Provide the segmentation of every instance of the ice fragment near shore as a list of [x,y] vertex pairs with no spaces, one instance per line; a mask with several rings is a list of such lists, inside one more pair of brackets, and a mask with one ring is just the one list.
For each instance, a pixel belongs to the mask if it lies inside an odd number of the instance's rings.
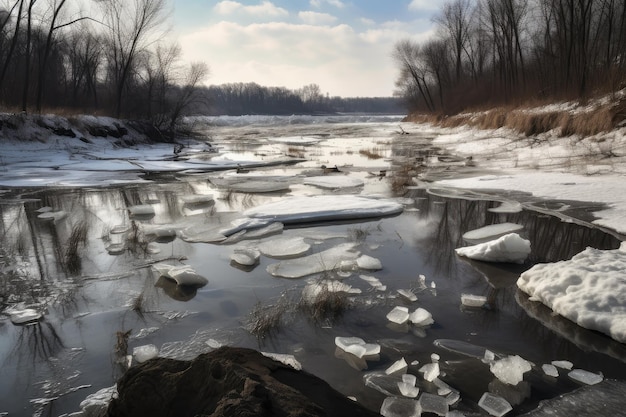
[[265,256],[277,258],[281,258],[294,257],[302,255],[309,251],[311,245],[305,242],[303,237],[291,237],[287,238],[283,237],[275,238],[264,241],[259,245],[259,249]]
[[261,255],[259,251],[254,249],[248,248],[238,248],[233,251],[230,257],[231,261],[243,266],[252,266],[256,265],[259,261]]
[[186,286],[193,286],[200,287],[207,284],[208,280],[194,271],[191,267],[187,265],[175,266],[163,263],[159,263],[152,266],[152,267],[159,275],[176,281],[177,285]]
[[340,266],[342,261],[356,260],[359,256],[359,252],[355,250],[356,244],[352,243],[344,243],[337,246],[318,253],[306,256],[301,258],[285,260],[278,263],[272,264],[267,267],[267,272],[274,276],[286,278],[300,278],[309,275],[326,271],[331,271],[336,269]]
[[523,380],[523,374],[531,370],[531,363],[516,355],[512,356],[509,356],[491,363],[490,368],[491,372],[501,381],[507,384],[516,385]]
[[555,366],[563,369],[570,370],[573,368],[573,363],[569,361],[563,360],[556,360],[551,362],[551,364]]
[[395,362],[388,368],[385,371],[386,374],[389,375],[400,372],[405,372],[408,366],[403,356],[403,358],[402,358]]
[[523,230],[524,226],[519,224],[509,223],[503,223],[497,224],[490,225],[467,232],[462,236],[464,240],[473,244],[482,243],[499,238],[500,237],[511,233],[515,233]]
[[117,398],[117,385],[112,385],[114,386],[101,389],[94,393],[87,396],[80,404],[82,414],[81,415],[85,417],[106,415],[109,404],[113,398]]
[[380,414],[385,417],[418,417],[421,415],[420,408],[418,401],[406,398],[390,397],[386,397],[380,409]]
[[569,377],[574,380],[582,383],[588,385],[594,385],[602,382],[604,378],[601,374],[596,374],[585,370],[579,369],[575,369],[568,373]]
[[555,365],[549,364],[542,364],[542,369],[545,375],[550,376],[555,378],[559,376],[559,374],[558,370]]
[[626,269],[626,244],[622,243],[621,249],[611,250],[601,250],[589,248],[567,260],[548,264],[538,264],[522,274],[517,282],[517,286],[534,300],[541,302],[558,314],[585,328],[601,332],[622,343],[626,343],[626,281],[623,274]]
[[392,322],[398,324],[402,324],[406,322],[409,318],[409,311],[407,307],[397,306],[386,315],[387,319]]
[[384,291],[386,290],[386,286],[382,284],[380,280],[377,278],[372,276],[364,275],[360,275],[359,277],[363,280],[367,282],[374,288],[379,291]]
[[274,353],[266,352],[260,352],[263,356],[267,357],[291,367],[294,369],[299,371],[302,370],[302,366],[300,362],[293,355],[287,354]]
[[480,307],[484,306],[487,302],[487,298],[484,296],[469,294],[462,294],[461,297],[461,302],[463,306],[470,307]]
[[399,295],[400,295],[406,299],[407,300],[411,302],[417,301],[417,297],[411,290],[405,289],[398,289],[397,291]]
[[428,363],[430,364],[423,365],[419,370],[419,372],[423,373],[423,376],[425,380],[431,382],[435,380],[440,374],[440,368],[438,363]]
[[403,396],[410,398],[415,398],[419,393],[419,388],[415,386],[417,379],[415,375],[408,374],[404,374],[402,377],[402,381],[397,383],[400,391]]
[[380,353],[380,345],[371,343],[366,343],[363,339],[356,337],[336,337],[335,342],[336,346],[343,350],[356,356],[359,358],[366,356],[376,355]]
[[486,411],[491,415],[497,417],[503,416],[512,410],[512,406],[503,398],[493,394],[485,392],[479,401],[478,405]]
[[133,357],[138,363],[142,363],[150,359],[157,357],[159,352],[156,346],[152,344],[140,346],[133,348]]
[[361,255],[356,261],[357,266],[361,269],[374,271],[382,269],[382,264],[380,260],[376,258],[372,257],[368,255]]
[[498,239],[468,247],[458,248],[455,250],[457,254],[475,260],[490,262],[500,262],[523,263],[527,258],[531,252],[530,241],[524,239],[514,232],[503,236]]
[[12,310],[6,311],[9,313],[10,319],[13,324],[18,325],[35,322],[39,320],[43,317],[42,313],[34,309],[26,308],[27,309],[16,310]]

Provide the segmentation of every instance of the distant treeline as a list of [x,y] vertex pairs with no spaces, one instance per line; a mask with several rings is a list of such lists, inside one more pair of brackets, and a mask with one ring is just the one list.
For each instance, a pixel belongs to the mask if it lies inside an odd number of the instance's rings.
[[437,35],[424,42],[404,40],[397,43],[393,54],[402,74],[397,80],[397,92],[413,110],[444,114],[451,114],[473,107],[566,99],[584,99],[592,95],[623,89],[626,78],[626,0],[453,0],[445,3],[434,19],[438,27]]
[[207,113],[211,115],[241,115],[256,114],[263,115],[278,114],[323,114],[343,112],[402,114],[406,113],[406,109],[400,99],[392,97],[354,98],[331,97],[321,94],[318,84],[310,84],[300,89],[292,90],[282,87],[266,87],[253,83],[231,83],[206,88],[204,96],[208,97],[208,108],[204,110],[198,109],[198,113]]

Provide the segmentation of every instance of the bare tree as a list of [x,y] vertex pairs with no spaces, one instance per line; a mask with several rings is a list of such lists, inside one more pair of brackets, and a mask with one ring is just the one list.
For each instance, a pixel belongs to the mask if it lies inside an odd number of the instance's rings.
[[128,86],[137,55],[158,37],[157,29],[164,23],[166,2],[162,0],[98,0],[104,9],[107,29],[109,75],[114,89],[114,116],[119,117],[122,113],[122,105],[125,91]]
[[440,14],[435,17],[434,21],[439,24],[450,39],[455,59],[455,66],[456,82],[460,82],[462,73],[462,61],[463,55],[467,50],[467,44],[470,38],[470,32],[471,4],[470,0],[454,0],[444,4],[443,8]]

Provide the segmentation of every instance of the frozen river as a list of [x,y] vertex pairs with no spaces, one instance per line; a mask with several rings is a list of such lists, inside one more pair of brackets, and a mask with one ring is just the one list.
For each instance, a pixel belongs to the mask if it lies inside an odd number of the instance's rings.
[[[604,335],[583,329],[534,302],[516,288],[517,277],[534,264],[568,259],[590,246],[600,249],[619,248],[619,238],[588,226],[596,206],[562,201],[543,201],[511,192],[480,194],[436,187],[426,180],[460,177],[481,170],[468,160],[432,146],[433,136],[394,117],[249,117],[197,119],[194,126],[204,132],[207,144],[187,144],[178,159],[171,159],[171,147],[151,147],[150,158],[138,159],[141,148],[124,153],[102,152],[98,158],[51,163],[35,184],[51,179],[48,186],[25,187],[34,177],[9,168],[2,175],[0,274],[0,369],[0,415],[61,415],[76,412],[87,395],[113,385],[136,347],[154,344],[160,356],[188,359],[221,345],[250,347],[266,352],[293,355],[305,370],[327,380],[333,387],[376,411],[397,386],[396,376],[386,377],[384,371],[403,357],[408,364],[408,372],[421,377],[419,369],[438,353],[441,379],[461,395],[450,408],[480,415],[479,400],[487,390],[510,401],[515,415],[534,409],[541,400],[574,390],[581,385],[562,372],[558,377],[547,377],[540,366],[559,360],[608,378],[623,379],[626,375],[626,347]],[[531,242],[532,253],[524,264],[478,262],[457,256],[454,249],[468,245],[462,234],[487,225],[507,222],[523,226],[519,234]],[[496,378],[483,359],[486,348],[500,358],[517,354],[533,364],[521,383],[511,386]],[[381,346],[379,355],[360,359],[337,348],[335,337],[358,337]],[[431,313],[434,323],[424,326],[391,323],[386,315],[396,307],[421,308]],[[209,282],[191,289],[159,275],[154,266],[184,266]],[[311,292],[320,291],[339,288],[337,308],[315,308],[309,304]],[[11,313],[30,309],[43,315],[38,321],[15,326],[9,318]],[[463,293],[487,297],[483,307],[461,306]],[[286,201],[294,204],[262,217],[258,212]],[[436,394],[442,388],[420,379],[420,390]],[[357,214],[353,205],[338,213],[339,209],[354,202],[367,209]],[[302,221],[307,208],[319,216]],[[95,174],[89,160],[103,164]],[[276,319],[264,329],[260,321]],[[517,210],[505,205],[515,199]],[[121,165],[132,160],[133,170]]]

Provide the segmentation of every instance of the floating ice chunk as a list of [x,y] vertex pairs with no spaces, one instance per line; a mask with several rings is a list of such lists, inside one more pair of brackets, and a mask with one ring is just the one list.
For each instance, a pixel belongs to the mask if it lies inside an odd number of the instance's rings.
[[332,280],[313,281],[306,285],[302,292],[302,299],[311,304],[316,302],[319,296],[328,293],[341,292],[353,294],[360,294],[361,290],[357,288],[354,288],[349,285],[339,281]]
[[244,266],[253,266],[259,263],[261,253],[258,250],[250,248],[238,248],[233,251],[230,257],[231,261]]
[[542,367],[543,372],[548,376],[555,377],[555,378],[559,376],[559,374],[558,370],[555,365],[549,364],[543,364]]
[[320,176],[308,177],[303,180],[304,185],[310,185],[326,189],[332,189],[351,188],[363,186],[364,184],[363,180],[345,175],[331,175],[327,176]]
[[351,353],[359,358],[363,358],[365,356],[369,356],[376,355],[380,353],[380,345],[377,344],[367,343],[362,339],[357,337],[335,337],[335,345],[346,352]]
[[81,415],[85,417],[106,415],[107,410],[110,403],[113,398],[117,398],[117,386],[113,385],[112,387],[103,388],[94,393],[87,396],[80,404],[82,414]]
[[378,270],[382,269],[382,264],[380,260],[376,258],[367,255],[363,255],[356,259],[357,266],[361,269],[370,270]]
[[411,290],[405,289],[399,289],[397,290],[398,294],[399,294],[406,299],[411,302],[417,301],[417,297]]
[[287,354],[274,353],[264,352],[260,352],[265,356],[289,366],[298,371],[302,370],[302,366],[300,362],[293,355]]
[[401,393],[404,397],[412,398],[416,398],[418,396],[420,389],[417,387],[404,382],[398,382],[398,387]]
[[461,302],[463,306],[470,307],[480,307],[484,306],[487,302],[487,298],[484,296],[469,294],[462,294],[461,297]]
[[424,374],[423,375],[424,379],[430,382],[434,381],[440,374],[440,368],[438,363],[431,363],[429,364],[423,365],[419,370],[419,372]]
[[503,398],[488,392],[485,392],[479,401],[478,405],[485,410],[491,415],[497,417],[503,416],[512,410],[512,406]]
[[523,380],[523,374],[531,370],[531,364],[516,354],[496,361],[490,364],[490,370],[499,380],[507,384],[516,385]]
[[300,278],[309,275],[326,271],[331,271],[337,269],[344,260],[355,260],[359,256],[359,252],[355,250],[357,244],[351,243],[344,243],[332,248],[328,249],[324,251],[296,259],[285,260],[274,264],[270,264],[267,268],[267,272],[274,276],[288,278]]
[[255,207],[244,212],[246,216],[259,219],[271,219],[285,223],[299,223],[332,220],[340,220],[365,218],[394,215],[402,212],[403,206],[395,202],[352,195],[320,195],[320,196],[284,198],[278,201]]
[[403,357],[395,362],[388,368],[385,371],[386,374],[389,375],[396,373],[403,372],[405,372],[408,366],[408,365]]
[[164,276],[173,280],[179,285],[184,286],[195,286],[200,287],[207,284],[208,280],[198,274],[188,265],[174,266],[163,263],[159,263],[152,266],[152,267],[160,276]]
[[437,353],[432,353],[431,356],[431,360],[433,363],[438,362],[439,362],[440,358],[440,355],[436,354]]
[[217,340],[211,338],[207,340],[206,343],[209,347],[213,349],[217,349],[225,345],[221,342]]
[[377,290],[381,291],[385,291],[386,290],[386,286],[382,284],[380,280],[378,278],[371,276],[364,275],[360,275],[360,278],[367,282],[374,288]]
[[470,231],[462,235],[463,239],[470,243],[476,244],[485,242],[496,239],[507,234],[520,232],[524,229],[523,225],[511,223],[503,223],[499,224],[494,224]]
[[511,233],[494,240],[472,246],[455,249],[458,255],[467,257],[471,259],[489,262],[500,262],[523,263],[531,252],[530,245],[530,241],[523,239],[517,234]]
[[125,233],[130,230],[130,226],[126,224],[120,224],[111,228],[109,232],[111,234],[120,234]]
[[300,256],[308,252],[311,246],[310,244],[306,243],[302,237],[281,237],[277,238],[271,239],[262,242],[258,247],[258,248],[265,256],[277,258],[284,258]]
[[36,217],[42,220],[47,220],[58,221],[66,217],[68,213],[62,210],[58,210],[60,211],[51,211],[43,212]]
[[431,313],[424,309],[420,307],[413,312],[409,315],[409,321],[417,326],[427,326],[434,323]]
[[371,388],[388,396],[400,396],[401,394],[398,388],[398,382],[402,382],[401,375],[397,373],[389,375],[384,372],[374,372],[363,375],[363,379],[366,386]]
[[567,374],[572,379],[587,385],[594,385],[602,382],[604,378],[603,375],[590,372],[585,370],[579,369],[574,369]]
[[573,368],[573,363],[569,361],[565,360],[556,360],[551,362],[551,364],[555,366],[563,369],[570,370]]
[[261,219],[241,218],[230,221],[230,227],[223,228],[219,230],[219,233],[224,236],[229,237],[243,231],[251,231],[251,230],[263,228],[267,226],[272,223],[272,219]]
[[403,374],[402,377],[402,382],[403,382],[412,386],[415,386],[417,381],[417,377],[415,375],[409,374]]
[[495,353],[487,349],[485,349],[484,355],[482,361],[485,363],[490,363],[494,361],[495,361]]
[[138,363],[142,363],[150,359],[157,357],[159,352],[158,348],[152,344],[140,346],[133,348],[133,357]]
[[357,344],[359,345],[363,345],[366,343],[362,338],[356,337],[344,337],[338,336],[336,337],[335,338],[335,342],[336,346],[344,350],[351,345]]
[[40,213],[44,213],[53,211],[53,208],[48,206],[45,206],[40,208],[36,210],[35,211],[35,212]]
[[380,414],[385,417],[419,417],[421,414],[418,401],[406,398],[390,397],[386,397],[380,409]]
[[397,324],[402,324],[406,322],[409,318],[409,311],[407,307],[395,306],[385,317],[390,321]]
[[436,414],[440,416],[446,416],[448,412],[449,408],[448,403],[445,398],[433,394],[427,393],[422,393],[419,399],[419,403],[421,408],[421,412],[428,412]]
[[569,260],[546,264],[538,264],[522,274],[517,282],[517,286],[534,300],[539,301],[560,315],[587,329],[599,331],[622,343],[626,343],[626,312],[623,294],[626,294],[626,281],[623,274],[626,269],[626,251],[621,249],[603,250],[588,248]]
[[43,317],[42,313],[34,309],[26,308],[28,309],[20,309],[6,311],[9,313],[11,322],[16,325],[18,325],[35,322],[39,320]]
[[503,202],[500,206],[493,208],[489,208],[488,210],[489,212],[498,213],[503,213],[512,214],[521,212],[523,210],[522,206],[519,202],[515,202],[511,201],[509,202]]

